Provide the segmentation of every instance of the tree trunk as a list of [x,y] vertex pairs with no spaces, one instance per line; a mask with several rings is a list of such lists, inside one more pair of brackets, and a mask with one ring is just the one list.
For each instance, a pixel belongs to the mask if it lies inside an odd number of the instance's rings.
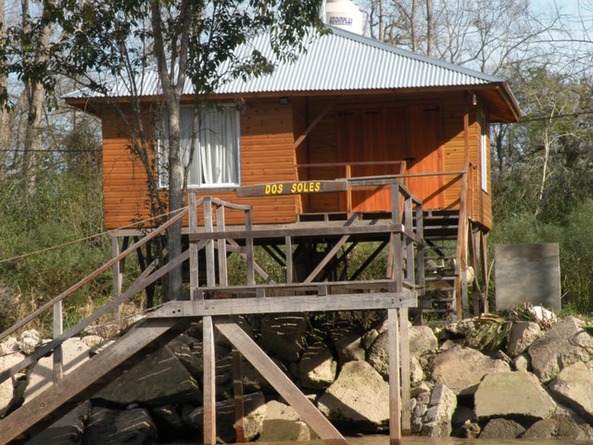
[[[10,116],[6,107],[0,105],[0,182],[5,178],[8,153],[8,149],[10,148],[10,129],[9,122]],[[0,41],[5,41],[6,37],[5,3],[0,1]],[[0,94],[7,97],[8,79],[7,74],[0,74]],[[6,70],[0,70],[2,73]]]
[[[41,125],[44,113],[45,105],[46,91],[43,84],[35,80],[28,80],[25,86],[27,97],[27,123],[24,141],[23,174],[27,181],[29,192],[34,192],[35,188],[38,159],[38,154],[43,148],[41,132]],[[36,46],[33,56],[33,66],[40,66],[47,62],[51,32],[51,27],[48,25],[43,26],[35,44]],[[27,0],[22,0],[23,26],[25,30],[30,29],[28,4]],[[42,13],[42,18],[48,13],[44,10]]]
[[[184,169],[182,164],[180,142],[180,104],[181,92],[186,79],[186,71],[188,52],[188,39],[191,22],[191,15],[187,13],[193,0],[184,0],[180,9],[184,18],[181,22],[177,31],[178,41],[178,48],[177,57],[167,58],[165,51],[165,44],[159,0],[151,0],[151,23],[154,41],[154,48],[161,85],[165,101],[165,111],[168,124],[168,135],[169,151],[168,155],[169,181],[169,212],[173,212],[182,208],[183,204]],[[167,235],[168,253],[169,258],[172,259],[182,253],[182,225],[181,221],[169,228]],[[180,298],[182,286],[182,269],[180,265],[168,274],[166,300],[172,300]],[[173,70],[169,71],[167,62],[173,65],[178,64],[177,77],[174,78]]]

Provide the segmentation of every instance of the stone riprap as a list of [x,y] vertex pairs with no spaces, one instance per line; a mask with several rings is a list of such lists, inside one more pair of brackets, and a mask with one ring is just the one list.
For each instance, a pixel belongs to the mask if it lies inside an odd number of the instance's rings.
[[[511,327],[509,337],[497,348],[477,348],[475,335],[477,324],[470,318],[435,330],[425,326],[410,326],[410,375],[412,400],[409,408],[412,434],[439,437],[448,436],[510,439],[515,438],[593,440],[593,340],[581,320],[569,317],[549,326],[541,326],[532,322],[517,322]],[[387,433],[389,423],[388,344],[384,319],[365,329],[342,321],[334,326],[332,318],[319,323],[313,318],[289,315],[263,317],[258,320],[242,321],[249,334],[270,356],[276,365],[302,390],[312,403],[344,433]],[[68,445],[72,444],[151,443],[158,441],[182,442],[199,437],[203,432],[202,382],[203,369],[201,340],[187,332],[145,359],[94,396],[81,408],[46,430],[31,443]],[[318,437],[294,409],[290,407],[250,363],[244,361],[242,382],[245,396],[244,436],[251,441],[306,441]],[[222,442],[235,442],[233,388],[233,365],[231,345],[222,335],[217,335],[215,350],[216,363],[217,433]],[[0,414],[30,400],[41,385],[34,372],[0,386]],[[43,343],[36,332],[28,332],[25,337],[9,339],[0,345],[0,369],[9,367]],[[114,339],[101,340],[94,331],[92,337],[72,340],[64,349],[74,361],[85,360],[96,351],[107,350]]]

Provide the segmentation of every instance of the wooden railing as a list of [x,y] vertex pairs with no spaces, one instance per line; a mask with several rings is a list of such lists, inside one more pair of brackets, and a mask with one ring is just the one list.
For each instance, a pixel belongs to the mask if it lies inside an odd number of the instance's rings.
[[[387,280],[378,280],[370,286],[385,287],[390,291],[415,288],[423,285],[422,248],[423,244],[421,203],[397,180],[392,178],[356,178],[348,182],[348,190],[372,186],[391,187],[393,208],[391,222],[387,225],[354,227],[355,215],[342,227],[329,226],[312,231],[294,228],[254,230],[251,221],[251,207],[232,204],[208,197],[197,200],[194,193],[189,193],[189,208],[183,209],[165,223],[60,294],[46,303],[0,334],[0,341],[24,327],[47,312],[53,310],[54,329],[53,338],[19,363],[0,373],[0,383],[49,354],[54,353],[54,380],[59,380],[62,376],[61,346],[64,341],[78,334],[102,317],[114,312],[118,307],[190,258],[190,282],[192,299],[197,298],[198,292],[204,292],[216,288],[228,288],[226,252],[237,252],[246,259],[247,271],[246,285],[257,289],[255,274],[259,275],[269,282],[266,272],[254,261],[254,240],[279,237],[285,239],[287,266],[286,285],[296,288],[315,288],[327,286],[327,282],[316,284],[316,277],[351,235],[381,233],[390,235],[390,268],[387,274]],[[191,238],[194,242],[190,244],[190,249],[163,265],[152,263],[126,291],[115,297],[88,317],[64,332],[62,308],[63,301],[150,241],[161,235],[172,225],[186,217],[189,213]],[[336,245],[302,283],[297,283],[292,274],[292,237],[331,235],[341,237]],[[245,213],[245,226],[238,230],[229,232],[225,227],[225,210],[241,211]],[[198,255],[203,248],[206,253],[206,286],[202,286],[199,280]],[[196,207],[204,206],[203,227],[198,228]],[[352,285],[351,281],[332,284],[339,287]],[[215,265],[215,248],[219,251],[218,260],[220,264]],[[266,285],[260,285],[258,293],[265,291]],[[240,246],[234,239],[241,239],[244,243]],[[279,287],[271,283],[268,287]],[[369,287],[361,283],[360,288]]]
[[[354,162],[340,162],[320,163],[296,164],[298,178],[305,178],[308,180],[319,179],[310,173],[312,169],[336,169],[336,172],[331,179],[344,179],[348,181],[352,184],[350,181],[354,179],[362,181],[366,179],[394,179],[403,177],[406,170],[406,161],[376,161]],[[353,174],[355,169],[365,167],[392,167],[393,171],[381,175]],[[352,211],[352,188],[348,188],[346,192],[346,210],[349,215]],[[365,186],[359,185],[356,188],[357,191],[366,191],[370,189],[370,185]],[[387,182],[383,184],[375,184],[374,188],[387,186]],[[306,173],[302,174],[298,171],[306,169]],[[327,175],[321,175],[322,178]]]
[[[355,213],[350,215],[346,221],[336,221],[331,224],[318,224],[313,227],[296,225],[275,229],[265,227],[254,230],[251,220],[251,208],[246,206],[236,206],[228,207],[227,203],[210,198],[204,200],[203,228],[190,222],[190,242],[203,241],[206,258],[214,258],[214,248],[219,250],[219,261],[224,261],[226,249],[231,245],[235,252],[241,253],[247,260],[245,285],[229,287],[226,275],[227,266],[220,262],[217,273],[213,267],[206,271],[205,286],[200,286],[200,292],[205,293],[217,291],[235,293],[249,292],[255,290],[261,293],[273,288],[311,289],[317,287],[316,280],[320,273],[337,254],[351,236],[364,235],[385,235],[393,243],[390,247],[390,268],[387,274],[388,280],[374,283],[380,287],[391,280],[404,280],[395,287],[417,288],[417,279],[423,280],[423,263],[415,261],[416,245],[423,246],[422,220],[422,204],[395,178],[357,178],[346,181],[346,190],[350,192],[360,189],[382,187],[391,189],[392,208],[391,221],[379,224],[359,224],[359,215]],[[254,275],[256,271],[267,283],[270,279],[255,262],[253,256],[253,246],[254,240],[262,241],[268,239],[283,239],[285,251],[280,253],[286,262],[285,283],[261,284],[256,285]],[[293,248],[296,239],[304,237],[318,238],[329,237],[337,238],[335,244],[320,262],[314,266],[305,279],[298,283],[293,275]],[[245,227],[227,230],[224,225],[224,215],[227,208],[245,211]],[[318,285],[326,287],[344,286],[345,282],[331,283],[324,280]],[[195,215],[197,206],[190,199],[190,215]],[[197,267],[191,275],[197,277],[198,273]],[[192,284],[192,289],[197,289],[197,282]],[[257,193],[257,189],[250,188],[252,193]],[[192,259],[198,255],[197,251],[192,254]],[[217,222],[216,228],[212,222],[215,218]],[[207,265],[214,262],[206,260]]]
[[0,383],[6,380],[16,373],[24,369],[50,353],[54,352],[54,380],[59,380],[62,375],[61,346],[64,341],[78,334],[93,323],[116,309],[136,294],[167,274],[189,258],[189,251],[184,252],[158,269],[156,263],[151,264],[126,291],[109,302],[85,319],[66,331],[62,332],[63,321],[62,314],[62,302],[74,293],[108,270],[141,247],[158,236],[162,235],[169,227],[183,219],[187,213],[187,207],[178,212],[175,216],[115,257],[69,288],[31,313],[26,317],[0,334],[0,341],[17,331],[53,308],[54,331],[53,339],[36,350],[22,361],[0,373]]

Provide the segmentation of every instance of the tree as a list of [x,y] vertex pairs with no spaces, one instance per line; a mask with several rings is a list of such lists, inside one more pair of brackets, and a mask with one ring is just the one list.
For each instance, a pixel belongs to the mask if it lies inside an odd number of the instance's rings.
[[510,64],[534,61],[546,54],[546,47],[538,44],[555,23],[555,19],[533,11],[528,0],[462,0],[452,1],[416,0],[403,0],[395,2],[384,2],[380,0],[369,0],[363,3],[369,12],[369,34],[374,38],[397,45],[408,47],[413,51],[494,74]]
[[[180,150],[180,99],[187,82],[191,83],[197,103],[201,102],[222,83],[238,76],[261,75],[272,71],[276,61],[294,58],[304,47],[306,37],[314,26],[318,28],[320,0],[270,0],[265,2],[232,0],[200,1],[190,0],[151,0],[147,2],[136,0],[88,0],[80,2],[73,0],[49,0],[43,3],[44,12],[31,26],[41,30],[54,25],[60,37],[48,44],[41,53],[48,58],[32,58],[30,65],[36,70],[24,70],[25,65],[12,64],[7,68],[8,72],[26,72],[29,79],[49,88],[53,87],[56,74],[73,77],[94,92],[107,93],[96,74],[104,72],[127,83],[130,95],[137,94],[137,80],[146,66],[156,64],[163,100],[161,110],[168,134],[168,164],[169,178],[168,211],[180,209],[183,203],[184,173]],[[263,32],[269,32],[271,56],[266,56],[254,48],[248,58],[238,59],[235,51],[252,37]],[[172,227],[168,234],[169,255],[175,258],[181,251],[181,222]],[[176,298],[181,286],[181,269],[170,275],[168,297]],[[131,140],[143,132],[141,118],[128,125],[133,134]],[[155,141],[142,134],[140,150],[146,150]],[[136,96],[129,105],[141,115],[139,100]],[[11,29],[8,34],[17,35],[21,30]],[[147,163],[146,169],[154,168]]]
[[588,172],[593,164],[593,123],[589,104],[593,86],[591,79],[583,78],[576,80],[569,76],[551,72],[548,67],[532,67],[513,71],[511,84],[521,105],[525,116],[517,125],[497,127],[492,140],[493,154],[493,177],[495,193],[495,203],[494,208],[499,220],[507,217],[513,212],[527,211],[542,221],[559,223],[563,221],[577,204],[591,195],[593,180]]

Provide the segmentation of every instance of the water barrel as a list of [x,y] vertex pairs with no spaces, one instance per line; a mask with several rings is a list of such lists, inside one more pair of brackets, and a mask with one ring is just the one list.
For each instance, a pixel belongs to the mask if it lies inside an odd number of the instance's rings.
[[323,20],[326,24],[348,31],[361,35],[363,34],[363,30],[364,19],[362,11],[350,0],[327,0],[325,4],[325,10]]

